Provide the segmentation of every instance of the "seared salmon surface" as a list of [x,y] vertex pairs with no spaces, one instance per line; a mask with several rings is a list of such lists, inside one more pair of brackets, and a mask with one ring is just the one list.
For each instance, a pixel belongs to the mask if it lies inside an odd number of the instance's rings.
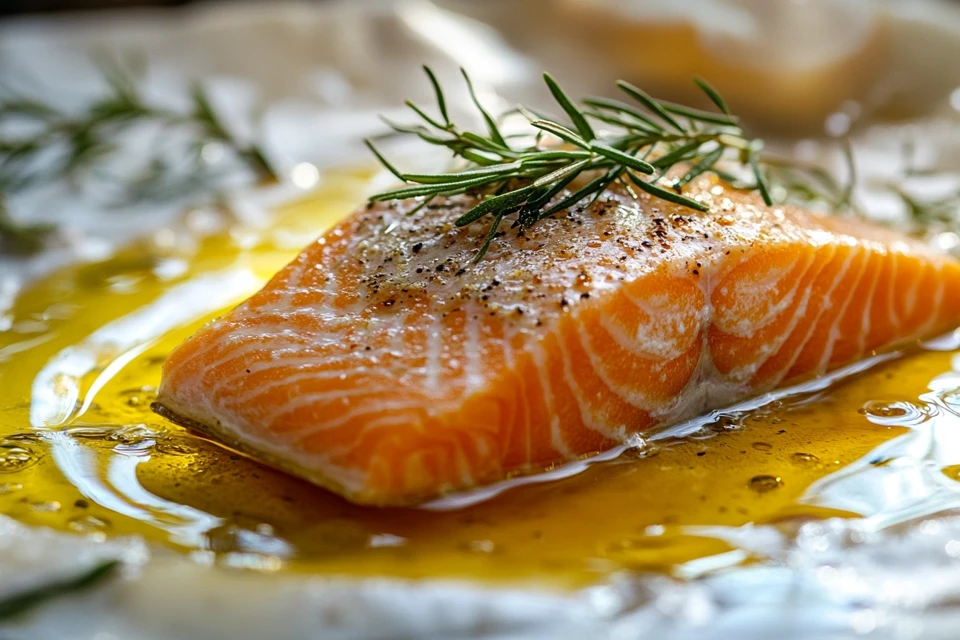
[[156,409],[161,413],[356,502],[375,505],[407,505],[596,454],[643,434],[793,382],[817,376],[868,355],[954,328],[960,318],[960,263],[890,230],[863,222],[764,205],[759,198],[705,176],[684,191],[711,207],[705,214],[651,197],[612,190],[520,233],[505,221],[485,258],[471,264],[487,230],[485,220],[460,229],[453,222],[478,201],[461,195],[411,213],[418,201],[379,203],[355,212],[314,242],[255,295],[187,340],[166,361]]

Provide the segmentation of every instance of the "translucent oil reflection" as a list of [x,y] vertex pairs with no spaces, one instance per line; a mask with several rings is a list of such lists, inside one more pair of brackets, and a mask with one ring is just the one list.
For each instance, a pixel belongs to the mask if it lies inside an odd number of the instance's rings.
[[935,379],[931,384],[932,392],[921,395],[917,403],[901,401],[885,403],[871,400],[863,409],[867,419],[881,426],[910,427],[908,432],[880,446],[853,464],[814,483],[800,500],[804,503],[859,513],[864,517],[864,526],[880,529],[960,507],[960,483],[951,480],[942,470],[960,462],[960,415],[945,401],[957,393],[956,388],[937,389],[943,381],[953,378],[953,373]]

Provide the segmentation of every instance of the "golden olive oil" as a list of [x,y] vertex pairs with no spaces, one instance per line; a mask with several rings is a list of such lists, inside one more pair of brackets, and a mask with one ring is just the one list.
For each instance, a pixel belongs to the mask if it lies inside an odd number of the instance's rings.
[[[689,437],[656,441],[563,479],[514,487],[477,504],[452,510],[363,508],[164,421],[150,410],[165,355],[218,311],[203,306],[225,295],[224,308],[239,301],[295,255],[299,247],[350,210],[361,197],[365,176],[346,172],[325,176],[325,186],[305,199],[279,209],[266,228],[233,227],[185,246],[151,237],[103,262],[64,268],[25,289],[2,321],[7,328],[0,334],[0,511],[28,524],[102,537],[136,534],[204,562],[266,570],[332,575],[453,578],[576,587],[625,570],[690,575],[699,559],[710,558],[712,567],[751,562],[751,556],[709,533],[708,527],[779,523],[851,513],[809,504],[807,489],[909,429],[896,424],[878,425],[863,408],[877,403],[914,402],[934,376],[950,368],[950,353],[926,352],[885,365],[825,391],[786,399],[748,413],[721,415]],[[943,473],[960,478],[954,466]]]

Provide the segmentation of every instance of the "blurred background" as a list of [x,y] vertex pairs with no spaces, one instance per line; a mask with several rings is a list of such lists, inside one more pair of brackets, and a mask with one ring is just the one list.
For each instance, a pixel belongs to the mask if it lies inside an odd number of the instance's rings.
[[[189,2],[178,0],[2,0],[2,74],[31,73],[32,62],[24,53],[43,29],[69,41],[56,49],[143,46],[163,67],[166,61],[204,73],[225,73],[254,78],[269,91],[285,84],[301,69],[331,69],[355,88],[358,72],[368,79],[387,68],[386,83],[398,73],[404,85],[421,60],[446,60],[484,76],[509,101],[537,92],[536,71],[546,68],[578,90],[608,92],[611,80],[622,76],[668,98],[693,102],[701,99],[688,79],[699,74],[717,86],[736,110],[757,128],[835,134],[866,115],[904,116],[937,106],[960,82],[960,18],[960,3],[955,0],[542,0],[320,0],[313,2]],[[184,43],[192,58],[188,63],[170,51],[158,51],[159,41]],[[345,61],[347,50],[361,60]]]
[[[960,66],[949,62],[960,59],[960,3],[955,0],[566,0],[317,0],[313,2],[189,2],[185,0],[2,0],[0,14],[8,18],[4,35],[16,37],[18,28],[29,30],[44,19],[83,31],[88,44],[124,42],[124,34],[116,32],[117,19],[138,33],[150,25],[178,40],[177,33],[198,33],[198,24],[248,40],[256,57],[262,41],[273,50],[266,60],[296,59],[290,67],[329,65],[330,56],[307,44],[311,22],[340,21],[355,51],[377,53],[386,64],[416,60],[415,40],[465,66],[487,67],[501,74],[499,85],[516,80],[519,67],[503,68],[504,55],[513,52],[589,88],[602,87],[613,77],[626,77],[676,99],[698,100],[687,79],[702,74],[729,96],[729,101],[760,125],[807,128],[823,126],[825,117],[839,112],[853,118],[879,111],[890,114],[913,113],[958,85]],[[275,32],[280,23],[291,28],[283,42],[256,29]],[[381,19],[391,12],[398,23],[391,28]],[[213,32],[207,50],[221,45]],[[357,28],[357,14],[363,14],[368,25]],[[320,40],[330,36],[321,27],[314,35]],[[843,118],[834,118],[833,128],[841,126]]]
[[[520,102],[549,109],[552,101],[539,76],[548,69],[572,95],[615,94],[614,79],[625,78],[661,98],[710,107],[690,80],[699,75],[717,87],[752,134],[761,134],[779,151],[830,164],[834,159],[819,142],[853,135],[863,173],[903,173],[902,148],[907,140],[921,163],[960,170],[960,2],[953,0],[383,0],[201,2],[118,0],[3,0],[0,27],[0,96],[26,97],[70,112],[87,107],[108,88],[99,59],[136,60],[136,87],[146,101],[175,110],[187,108],[192,85],[202,84],[218,117],[238,140],[255,140],[283,179],[317,175],[323,168],[370,160],[361,138],[385,132],[379,113],[406,120],[405,97],[429,105],[433,96],[420,65],[431,64],[448,92],[449,107],[462,122],[477,121],[457,68],[468,69],[488,109],[498,113]],[[96,171],[69,185],[57,182],[3,194],[12,218],[49,221],[80,232],[113,233],[116,225],[95,227],[105,186]],[[112,157],[111,175],[140,175],[148,158],[176,141],[148,134],[139,124],[122,146],[131,152]],[[0,136],[15,125],[10,114],[0,112]],[[225,162],[221,154],[210,153],[203,162]]]
[[190,0],[4,0],[0,5],[0,11],[5,15],[10,15],[20,13],[66,11],[113,8],[124,8],[140,6],[175,6],[185,4]]

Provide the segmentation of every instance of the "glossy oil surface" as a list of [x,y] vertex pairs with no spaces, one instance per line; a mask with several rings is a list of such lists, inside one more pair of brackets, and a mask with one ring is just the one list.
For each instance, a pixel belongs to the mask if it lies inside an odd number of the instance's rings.
[[[136,534],[205,562],[270,571],[292,571],[336,575],[456,578],[578,587],[625,570],[663,572],[684,578],[717,568],[763,560],[713,534],[710,529],[752,523],[786,525],[814,517],[871,515],[869,501],[858,500],[861,485],[831,481],[890,464],[875,453],[925,419],[926,406],[918,400],[932,379],[951,368],[950,351],[926,351],[880,366],[826,390],[797,394],[750,411],[719,414],[685,437],[660,439],[564,479],[509,488],[493,497],[462,508],[375,509],[356,507],[325,491],[274,470],[164,421],[149,410],[165,355],[203,323],[246,296],[297,253],[298,248],[361,200],[362,175],[344,173],[327,176],[326,185],[303,201],[279,209],[268,226],[218,228],[215,214],[194,212],[180,231],[164,231],[104,262],[63,269],[22,292],[4,318],[0,337],[0,511],[26,523],[97,536]],[[958,460],[943,466],[943,480],[960,478]]]

